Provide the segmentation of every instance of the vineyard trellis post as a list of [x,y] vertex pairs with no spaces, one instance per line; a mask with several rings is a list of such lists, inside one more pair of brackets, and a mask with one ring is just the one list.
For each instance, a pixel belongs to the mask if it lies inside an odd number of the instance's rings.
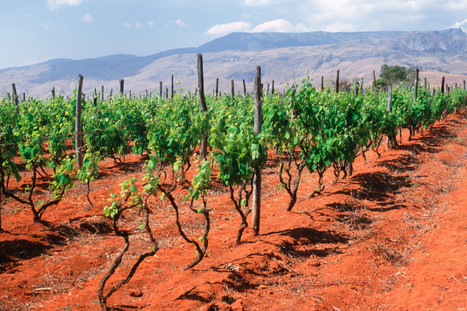
[[271,94],[274,94],[275,90],[274,84],[274,80],[272,80],[271,84],[272,82],[271,89]]
[[339,70],[337,70],[336,77],[336,85],[335,90],[337,94],[339,91]]
[[51,91],[52,96],[52,100],[56,99],[55,98],[55,87],[53,87]]
[[[261,167],[256,167],[254,176],[253,185],[253,190],[252,197],[253,195],[252,210],[252,228],[255,235],[258,235],[260,228],[261,201]],[[254,111],[255,115],[254,124],[254,131],[257,136],[261,133],[262,123],[262,91],[263,87],[261,81],[261,67],[257,65],[256,72],[256,76],[254,86]]]
[[388,87],[388,95],[387,110],[389,113],[392,112],[392,84],[389,84]]
[[232,78],[231,83],[231,98],[233,99],[235,96],[235,92],[234,81]]
[[82,138],[81,115],[81,109],[82,95],[83,77],[80,73],[78,76],[78,87],[76,101],[76,105],[75,128],[75,136],[76,156],[76,160],[78,169],[82,169],[81,168],[83,164],[82,151]]
[[445,78],[443,75],[441,83],[441,92],[443,96],[445,93]]
[[124,79],[120,79],[119,81],[120,91],[120,96],[123,96],[124,94]]
[[414,87],[414,102],[416,102],[418,95],[419,76],[419,68],[416,68],[415,76]]
[[215,94],[215,97],[218,98],[219,94],[219,78],[216,78]]
[[244,78],[242,82],[243,82],[243,96],[245,97],[247,94],[246,86],[246,82]]
[[12,85],[12,99],[16,106],[17,115],[18,113],[19,115],[19,106],[18,97],[16,89],[16,86],[14,82]]
[[[202,110],[205,114],[207,113],[207,109],[205,96],[204,89],[204,82],[203,65],[203,61],[202,54],[198,54],[197,56],[198,74],[198,85],[200,104],[200,110]],[[202,161],[206,160],[207,152],[207,133],[202,132],[201,137],[200,154],[200,158]]]
[[162,99],[163,93],[163,82],[161,81],[159,81],[159,98]]
[[174,76],[172,73],[171,78],[171,97],[173,100],[174,96],[174,91],[175,93],[174,88]]
[[321,76],[321,90],[323,93],[324,89],[324,76]]

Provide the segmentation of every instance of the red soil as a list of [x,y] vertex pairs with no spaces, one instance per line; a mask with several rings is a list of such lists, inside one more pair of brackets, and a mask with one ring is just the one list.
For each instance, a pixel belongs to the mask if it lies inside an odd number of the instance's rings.
[[[366,164],[360,156],[355,163],[353,176],[331,185],[333,177],[331,170],[325,174],[326,188],[322,195],[308,198],[317,185],[317,176],[305,172],[299,192],[299,200],[292,212],[286,212],[288,197],[285,190],[278,190],[277,165],[270,163],[264,171],[261,234],[255,237],[249,228],[245,232],[242,245],[232,246],[240,219],[234,210],[226,189],[218,185],[209,195],[208,204],[213,210],[207,257],[191,271],[181,271],[195,256],[194,249],[180,238],[175,227],[173,212],[166,201],[151,200],[151,225],[161,247],[156,256],[145,259],[132,279],[109,299],[108,304],[118,310],[467,310],[467,125],[464,113],[451,116],[410,141],[404,131],[402,146],[394,150],[383,150],[381,158],[369,151]],[[143,174],[141,157],[131,156],[122,164],[114,164],[109,160],[104,162],[101,177],[90,185],[95,208],[88,208],[85,185],[77,185],[58,206],[51,207],[42,216],[51,227],[33,223],[31,211],[9,199],[2,202],[2,228],[7,231],[0,234],[0,310],[99,310],[97,287],[112,261],[123,246],[123,240],[113,233],[102,212],[110,193],[117,193],[121,182],[134,176],[141,178]],[[138,254],[147,251],[148,243],[137,231],[131,238],[133,244],[109,285],[114,284],[127,273]],[[182,221],[190,236],[196,238],[202,234],[203,217],[183,208]]]

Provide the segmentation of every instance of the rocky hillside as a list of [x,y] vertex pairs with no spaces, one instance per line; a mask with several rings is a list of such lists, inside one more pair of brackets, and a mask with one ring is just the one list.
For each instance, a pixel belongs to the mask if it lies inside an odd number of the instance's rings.
[[199,47],[171,50],[143,57],[132,55],[115,55],[83,60],[57,59],[36,65],[0,70],[0,92],[7,92],[11,90],[11,83],[15,83],[20,93],[25,93],[29,96],[44,97],[50,96],[50,90],[54,87],[67,96],[72,93],[78,73],[85,77],[85,93],[104,86],[107,92],[118,87],[118,80],[125,78],[125,89],[138,93],[159,89],[159,80],[167,85],[173,73],[177,82],[177,87],[186,90],[193,90],[197,84],[196,71],[196,53],[203,53],[207,92],[214,87],[215,79],[220,78],[221,88],[227,91],[233,78],[239,86],[244,78],[250,87],[256,65],[262,65],[263,79],[266,84],[273,80],[278,88],[309,75],[313,79],[317,81],[323,75],[329,84],[338,68],[341,76],[350,81],[355,78],[370,81],[373,69],[378,70],[383,63],[419,67],[422,71],[422,78],[426,76],[433,85],[437,84],[442,76],[447,76],[447,83],[460,83],[467,78],[467,35],[459,28],[439,31],[413,32],[349,32],[335,33],[321,32],[299,33],[233,33],[209,42]]

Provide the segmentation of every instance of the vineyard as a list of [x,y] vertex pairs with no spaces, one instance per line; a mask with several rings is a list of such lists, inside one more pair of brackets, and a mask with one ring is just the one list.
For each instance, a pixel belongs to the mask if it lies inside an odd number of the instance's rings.
[[[327,301],[310,287],[347,288],[346,282],[329,284],[313,279],[313,270],[325,269],[323,260],[344,252],[351,243],[372,240],[374,224],[369,214],[402,210],[406,222],[414,221],[400,193],[422,191],[405,173],[419,169],[435,147],[434,143],[454,121],[464,127],[467,90],[460,88],[432,90],[417,84],[410,89],[395,85],[386,90],[371,88],[346,91],[316,87],[307,79],[278,92],[263,90],[259,74],[253,95],[205,96],[202,87],[194,93],[177,92],[171,99],[158,96],[96,96],[85,99],[78,87],[72,97],[55,96],[51,99],[18,99],[4,97],[0,110],[0,265],[0,283],[14,279],[24,262],[34,262],[45,275],[27,276],[13,291],[2,288],[0,309],[88,310],[183,309],[285,310],[286,302],[280,307],[278,298],[263,306],[256,305],[255,298],[263,304],[268,295],[286,297],[299,310],[338,310],[338,301]],[[392,242],[393,248],[377,240],[372,251],[380,262],[385,259],[391,267],[407,265],[402,241]],[[365,302],[356,298],[340,305],[346,310],[358,310],[357,304]],[[280,294],[278,284],[290,284],[287,294]],[[395,175],[376,170],[377,164],[391,170]],[[320,208],[325,202],[334,212],[327,214]],[[375,284],[356,285],[361,290]],[[38,260],[47,257],[48,267]],[[464,135],[459,146],[466,147]],[[380,263],[383,274],[388,265]],[[465,287],[466,279],[457,281]],[[35,232],[27,239],[28,231]],[[66,263],[72,257],[72,266]]]

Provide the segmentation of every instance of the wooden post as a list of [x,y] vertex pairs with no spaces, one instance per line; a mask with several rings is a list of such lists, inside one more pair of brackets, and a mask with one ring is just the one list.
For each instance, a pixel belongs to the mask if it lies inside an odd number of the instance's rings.
[[16,111],[18,115],[19,113],[19,104],[18,97],[16,89],[16,86],[14,82],[12,85],[12,101],[15,103],[16,107]]
[[124,79],[120,79],[119,81],[120,85],[120,96],[123,96],[124,94]]
[[234,80],[231,80],[231,94],[232,100],[235,96],[235,91],[234,84]]
[[[259,232],[260,228],[261,201],[261,167],[256,167],[255,171],[253,183],[253,190],[252,197],[253,195],[252,210],[252,228],[256,236]],[[261,67],[257,65],[256,72],[254,96],[254,110],[255,114],[254,127],[255,134],[258,135],[261,133],[262,123],[262,94],[261,73]]]
[[104,90],[104,85],[102,85],[101,90],[101,102],[104,102],[105,97],[104,93],[105,95]]
[[174,94],[174,75],[171,75],[171,97],[173,100]]
[[243,81],[243,96],[245,97],[247,94],[246,86],[246,82],[244,78]]
[[76,153],[76,157],[77,165],[78,169],[81,169],[83,163],[82,152],[81,154],[82,143],[82,139],[81,116],[81,107],[82,95],[83,77],[80,73],[78,76],[78,88],[76,101],[76,105],[75,128],[75,139]]
[[387,111],[390,112],[392,111],[392,84],[389,84],[388,87],[388,98],[387,107]]
[[375,89],[376,87],[376,77],[375,70],[373,70],[373,81],[372,88]]
[[272,83],[271,90],[271,94],[274,94],[275,90],[274,84],[274,80],[272,80],[271,85]]
[[424,81],[424,88],[427,89],[428,89],[427,79],[425,76]]
[[109,98],[111,101],[113,93],[113,89],[111,89],[109,94]]
[[15,83],[13,83],[12,86],[12,97],[13,101],[17,106],[19,102],[17,92]]
[[339,70],[337,70],[336,77],[336,84],[335,89],[337,94],[339,91]]
[[416,102],[418,95],[419,76],[419,68],[416,68],[415,76],[414,87],[414,102]]
[[55,87],[53,87],[51,91],[52,97],[52,99],[55,99]]
[[359,90],[358,85],[358,83],[355,79],[354,84],[354,94],[356,98],[358,95]]
[[443,75],[441,85],[441,92],[443,96],[445,93],[445,78]]
[[97,99],[98,97],[97,90],[95,87],[94,91],[93,102],[94,107],[98,106],[97,105]]
[[159,81],[159,98],[162,98],[163,94],[163,82],[161,81]]
[[321,76],[321,91],[324,92],[324,78],[325,77]]
[[215,94],[215,97],[218,98],[219,94],[219,78],[216,78]]
[[463,80],[463,89],[466,90],[467,90],[466,85],[466,80]]
[[[197,56],[198,74],[198,85],[200,104],[200,110],[205,111],[203,112],[207,113],[207,107],[205,97],[204,88],[204,84],[203,61],[202,54],[198,54]],[[208,145],[207,140],[207,133],[202,133],[201,135],[200,152],[200,157],[201,161],[202,161],[206,160],[207,154],[207,149]]]

